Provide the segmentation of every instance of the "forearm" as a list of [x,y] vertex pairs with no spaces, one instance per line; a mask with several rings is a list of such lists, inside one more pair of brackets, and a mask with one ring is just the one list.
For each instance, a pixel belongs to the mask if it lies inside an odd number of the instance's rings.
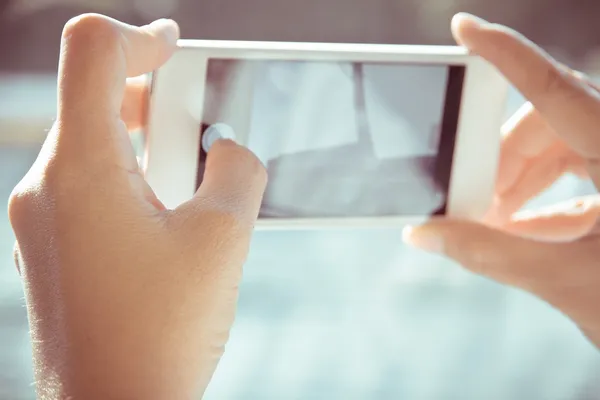
[[[144,305],[131,300],[135,307],[126,307],[122,305],[123,296],[116,296],[102,299],[94,290],[103,290],[101,286],[96,288],[80,276],[54,276],[47,279],[30,279],[26,272],[43,270],[39,267],[26,265],[24,278],[32,344],[37,397],[44,400],[81,399],[142,399],[146,400],[179,399],[199,399],[213,372],[218,356],[209,354],[212,350],[203,341],[207,335],[193,335],[190,331],[190,323],[185,318],[167,310],[161,312],[159,307],[151,302]],[[66,289],[60,282],[66,280],[79,281],[76,291]],[[127,283],[132,297],[141,290],[136,284]],[[69,298],[88,298],[83,302],[74,302]],[[88,270],[94,267],[87,265]],[[56,301],[45,301],[51,298]]]
[[142,338],[137,344],[128,350],[121,350],[121,344],[115,343],[114,339],[108,338],[101,344],[94,342],[97,338],[84,338],[81,342],[89,341],[89,347],[84,351],[80,350],[85,344],[57,348],[51,340],[35,342],[33,350],[37,397],[44,400],[83,399],[90,400],[123,399],[163,400],[196,399],[200,397],[206,383],[199,380],[202,361],[184,349],[175,349],[157,348]]

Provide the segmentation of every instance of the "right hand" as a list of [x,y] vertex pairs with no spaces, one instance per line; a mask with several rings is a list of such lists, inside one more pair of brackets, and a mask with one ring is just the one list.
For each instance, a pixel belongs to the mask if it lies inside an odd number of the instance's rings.
[[570,317],[596,345],[600,347],[600,235],[596,229],[600,212],[600,199],[597,195],[580,198],[542,210],[515,213],[527,202],[545,189],[567,171],[590,179],[600,188],[600,92],[580,74],[572,71],[560,64],[534,44],[513,30],[459,13],[453,20],[453,32],[458,42],[494,65],[529,101],[505,126],[499,173],[494,204],[485,224],[453,220],[434,221],[406,230],[405,240],[417,247],[446,255],[474,272],[529,291],[550,303]]
[[59,65],[57,118],[33,166],[11,194],[8,213],[17,240],[16,255],[23,282],[29,320],[38,398],[115,399],[193,399],[202,395],[223,352],[235,314],[239,284],[267,179],[266,171],[254,154],[230,140],[219,140],[209,150],[202,184],[192,199],[173,209],[166,209],[145,180],[126,132],[144,124],[144,99],[148,92],[143,85],[126,85],[127,79],[158,69],[176,49],[179,28],[173,21],[160,20],[139,28],[104,16],[89,14],[72,19],[63,30]]

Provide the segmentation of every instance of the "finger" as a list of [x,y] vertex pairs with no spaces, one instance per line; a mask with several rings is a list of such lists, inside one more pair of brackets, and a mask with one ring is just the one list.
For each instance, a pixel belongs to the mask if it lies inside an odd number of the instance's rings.
[[201,186],[192,200],[182,205],[178,210],[186,215],[191,223],[195,225],[199,221],[194,221],[194,215],[198,215],[202,212],[213,210],[232,216],[249,234],[253,227],[258,215],[267,181],[267,176],[265,168],[258,158],[248,149],[235,143],[234,141],[221,139],[213,143],[207,155],[206,166]]
[[514,181],[513,185],[502,193],[495,196],[492,206],[485,218],[486,222],[493,225],[501,224],[509,219],[512,214],[520,209],[529,201],[548,188],[565,173],[571,169],[571,164],[575,162],[574,158],[564,157],[564,152],[561,146],[556,146],[548,149],[542,154],[537,157],[525,160],[522,160],[518,178]]
[[[526,102],[502,127],[502,134],[503,138],[496,189],[496,194],[500,195],[511,188],[522,173],[527,160],[532,159],[539,156],[557,142],[562,142],[540,113],[536,110],[530,102]],[[577,71],[573,71],[573,76],[598,90],[596,85],[583,74]],[[583,167],[583,159],[576,165],[572,165],[572,172],[578,175],[585,175],[585,171],[580,167]],[[563,146],[565,153],[575,158],[577,157],[567,146]]]
[[526,102],[503,126],[502,129],[503,141],[502,141],[498,175],[496,187],[496,194],[501,195],[508,190],[512,188],[523,173],[529,160],[538,157],[555,143],[558,139],[555,134],[542,117],[535,109],[530,102]]
[[600,125],[600,103],[598,93],[588,85],[575,78],[570,71],[562,67],[541,49],[518,33],[508,28],[490,23],[467,14],[457,14],[452,21],[452,30],[456,40],[491,63],[531,102],[557,134],[581,155],[587,158],[600,158],[600,136],[595,134],[596,127]]
[[483,225],[464,221],[448,220],[436,220],[421,226],[406,228],[403,234],[405,242],[415,247],[447,256],[472,271],[498,281],[538,293],[550,284],[560,281],[565,275],[565,266],[569,264],[569,257],[573,255],[573,248],[566,244],[547,243],[519,237],[490,228]]
[[561,242],[574,241],[591,233],[596,227],[600,213],[600,199],[596,196],[587,196],[537,210],[525,211],[516,214],[507,224],[502,227],[505,231],[513,233],[522,237],[526,237],[544,241]]
[[[176,24],[169,20],[160,20],[144,27],[134,27],[104,16],[93,14],[88,14],[73,19],[64,27],[59,68],[58,118],[61,134],[61,142],[73,142],[77,143],[65,147],[76,148],[80,151],[100,152],[115,144],[115,136],[119,131],[121,122],[119,117],[126,86],[126,78],[141,75],[159,67],[169,58],[175,48],[179,32]],[[85,135],[82,128],[93,133],[93,135]]]
[[121,118],[126,124],[128,131],[135,131],[144,127],[146,123],[147,119],[148,103],[149,89],[147,80],[145,76],[139,76],[141,77],[128,78],[123,101],[121,108]]

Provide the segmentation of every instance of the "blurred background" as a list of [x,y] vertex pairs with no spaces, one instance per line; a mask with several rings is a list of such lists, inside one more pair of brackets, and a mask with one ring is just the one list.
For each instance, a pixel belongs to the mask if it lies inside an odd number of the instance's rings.
[[[451,263],[402,247],[399,230],[378,231],[260,232],[256,235],[242,285],[239,313],[226,354],[205,397],[209,399],[416,399],[468,399],[589,400],[600,399],[600,355],[567,319],[554,309],[524,293],[467,273]],[[592,75],[600,75],[600,1],[594,0],[223,0],[0,0],[0,207],[5,208],[8,195],[35,158],[55,113],[57,59],[61,28],[70,17],[85,12],[100,12],[137,25],[165,16],[178,20],[184,38],[435,44],[451,44],[449,21],[454,12],[467,11],[518,29],[565,62]],[[21,285],[12,260],[13,237],[5,212],[0,213],[0,399],[35,399],[28,329]],[[590,184],[567,176],[531,205],[559,200],[592,190]],[[507,116],[523,102],[518,93],[512,90],[507,107]]]

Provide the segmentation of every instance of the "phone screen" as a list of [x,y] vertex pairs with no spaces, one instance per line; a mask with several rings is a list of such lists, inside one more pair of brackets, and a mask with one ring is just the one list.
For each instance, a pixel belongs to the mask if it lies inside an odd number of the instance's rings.
[[[202,124],[199,128],[200,136],[211,124],[224,123],[232,127],[238,141],[253,151],[266,167],[269,179],[259,218],[316,218],[445,215],[465,70],[465,66],[394,63],[218,59],[208,59]],[[207,154],[199,147],[197,188],[201,183]]]

